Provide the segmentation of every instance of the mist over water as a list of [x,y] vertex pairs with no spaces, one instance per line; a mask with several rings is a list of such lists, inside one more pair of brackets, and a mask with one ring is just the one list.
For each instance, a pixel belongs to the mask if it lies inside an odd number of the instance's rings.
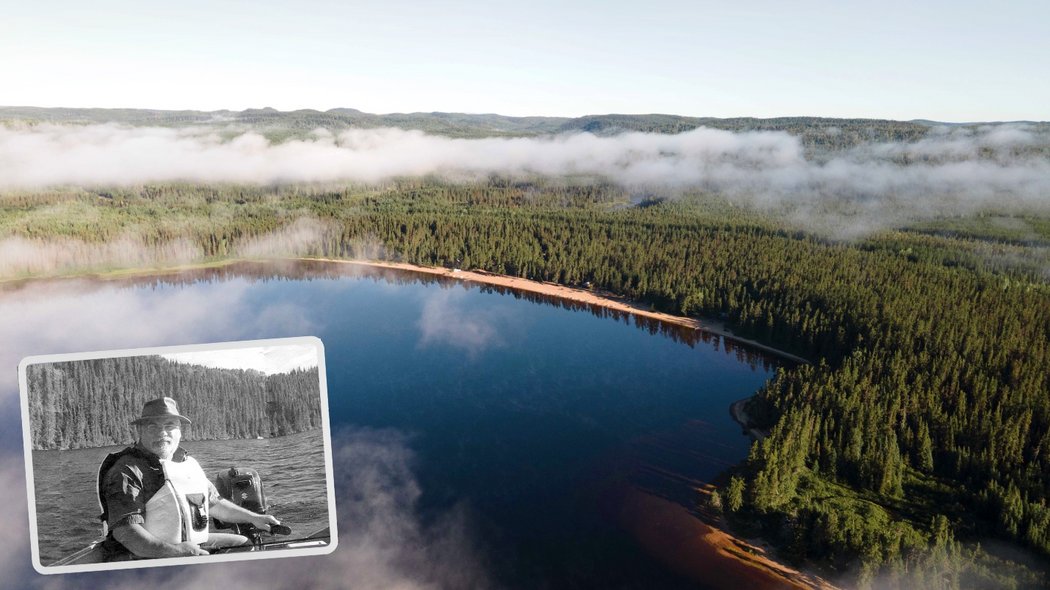
[[0,530],[0,538],[5,548],[0,554],[5,587],[61,590],[86,587],[119,589],[152,588],[159,590],[193,587],[225,587],[235,580],[237,584],[261,589],[295,587],[310,588],[351,588],[369,590],[466,587],[493,588],[462,514],[456,511],[445,512],[434,526],[423,524],[413,510],[421,490],[413,470],[414,454],[405,435],[393,430],[343,429],[333,436],[333,459],[340,519],[339,549],[327,556],[156,568],[96,573],[42,576],[31,569],[21,453],[7,448],[0,449],[0,481],[13,492],[8,499],[8,510],[17,517]]

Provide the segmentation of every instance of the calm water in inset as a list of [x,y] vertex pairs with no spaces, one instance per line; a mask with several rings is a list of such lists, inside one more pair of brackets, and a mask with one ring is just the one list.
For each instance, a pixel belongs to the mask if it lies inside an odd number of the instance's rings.
[[[270,512],[294,528],[293,533],[304,536],[328,526],[322,430],[315,430],[288,436],[262,440],[190,441],[182,445],[201,465],[213,482],[217,473],[233,466],[256,469],[260,474]],[[99,521],[93,518],[99,511],[95,484],[98,467],[107,454],[121,450],[123,446],[61,451],[35,451],[33,457],[41,563],[49,564],[84,547],[99,535]]]
[[[409,273],[382,272],[359,274],[344,265],[301,264],[292,266],[252,265],[102,287],[101,299],[121,293],[148,310],[152,301],[204,302],[209,308],[169,330],[173,340],[159,344],[315,335],[325,344],[331,422],[336,439],[342,429],[388,428],[407,433],[415,459],[412,465],[421,493],[416,510],[422,522],[434,521],[454,507],[468,515],[469,534],[496,583],[510,587],[695,587],[648,554],[609,516],[616,486],[629,485],[691,507],[697,501],[696,482],[707,481],[746,456],[750,442],[728,415],[729,403],[754,393],[773,373],[777,363],[714,337],[620,317],[607,311],[494,288],[451,282]],[[355,474],[340,473],[337,461],[336,483]]]

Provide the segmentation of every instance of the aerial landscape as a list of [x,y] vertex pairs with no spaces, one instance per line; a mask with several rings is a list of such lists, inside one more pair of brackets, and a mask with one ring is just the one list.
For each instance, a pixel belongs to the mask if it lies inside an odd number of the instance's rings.
[[[0,358],[9,371],[0,396],[0,480],[11,492],[13,511],[0,566],[18,588],[173,588],[245,579],[262,588],[1043,588],[1050,577],[1050,142],[1049,42],[1032,23],[1050,20],[1046,6],[1014,2],[993,16],[971,7],[914,10],[907,19],[809,6],[798,16],[776,6],[703,11],[677,2],[607,14],[591,3],[536,8],[398,5],[354,11],[317,2],[305,13],[273,1],[251,15],[225,4],[189,33],[194,7],[139,10],[119,1],[94,14],[70,3],[53,22],[38,9],[14,9],[0,52],[24,56],[1,65],[0,146]],[[325,349],[340,546],[328,556],[43,576],[32,570],[27,497],[55,490],[28,489],[16,366],[28,355],[317,335]],[[90,449],[129,443],[76,427],[78,408],[32,407],[39,424],[71,424],[32,433],[31,446],[47,457],[88,457]],[[98,536],[94,493],[71,490],[60,517],[52,514],[52,561]],[[187,446],[221,438],[264,439],[261,429],[237,425],[189,433]],[[273,473],[275,513],[300,514],[295,486]],[[266,440],[318,431],[311,425],[265,430]],[[1022,64],[1012,56],[1019,46],[1043,48]]]

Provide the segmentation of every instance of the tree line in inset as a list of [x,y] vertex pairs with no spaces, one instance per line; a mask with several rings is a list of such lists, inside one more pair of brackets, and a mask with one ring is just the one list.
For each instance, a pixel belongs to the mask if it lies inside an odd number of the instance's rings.
[[236,439],[281,436],[321,427],[319,380],[316,367],[269,375],[254,370],[222,369],[174,362],[159,356],[124,357],[32,364],[27,366],[30,423],[33,449],[75,449],[130,443],[136,439],[135,427],[130,423],[139,417],[146,401],[164,396],[175,398],[181,413],[193,422],[183,430],[183,440]]

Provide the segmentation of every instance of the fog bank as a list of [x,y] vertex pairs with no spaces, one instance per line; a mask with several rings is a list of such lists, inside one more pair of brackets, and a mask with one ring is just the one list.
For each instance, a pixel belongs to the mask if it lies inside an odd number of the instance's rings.
[[10,124],[0,127],[0,189],[32,189],[60,185],[129,185],[152,182],[245,183],[376,182],[401,177],[483,178],[490,175],[600,176],[628,187],[675,194],[692,189],[715,192],[739,203],[767,210],[785,210],[798,223],[822,225],[849,234],[935,215],[965,215],[984,208],[1050,210],[1050,133],[1042,126],[1020,124],[933,128],[923,140],[905,143],[871,143],[847,149],[808,154],[796,136],[774,131],[734,132],[702,128],[675,135],[630,132],[607,137],[581,133],[539,137],[456,139],[391,128],[346,130],[337,134],[318,128],[305,138],[273,143],[258,133],[233,129],[133,127],[112,124],[79,126]]
[[628,185],[708,186],[739,193],[809,191],[892,195],[963,191],[979,199],[1007,191],[1023,199],[1043,194],[1050,185],[1048,154],[1032,148],[1050,145],[1050,138],[1038,128],[1015,125],[936,129],[925,139],[911,143],[873,144],[835,153],[819,162],[806,158],[798,138],[783,132],[733,132],[703,128],[675,135],[636,133],[603,136],[581,133],[525,138],[455,139],[390,128],[350,130],[335,134],[320,128],[308,138],[272,143],[256,132],[223,132],[210,128],[129,127],[114,125],[60,126],[0,126],[0,187],[27,188],[66,184],[113,185],[168,181],[267,183],[352,180],[370,182],[396,177],[450,174],[584,174],[605,176]]

